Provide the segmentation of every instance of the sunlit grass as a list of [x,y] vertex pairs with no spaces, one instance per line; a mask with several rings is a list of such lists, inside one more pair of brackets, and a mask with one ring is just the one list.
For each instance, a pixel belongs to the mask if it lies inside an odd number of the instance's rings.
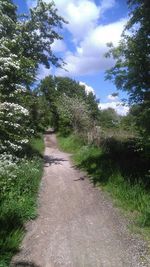
[[75,153],[82,147],[84,142],[78,137],[74,135],[71,135],[67,137],[64,137],[58,134],[57,136],[58,142],[60,149],[64,150],[66,152],[71,153]]
[[[141,227],[150,227],[150,196],[148,188],[145,187],[145,180],[142,176],[140,180],[141,172],[138,172],[140,166],[132,166],[132,159],[135,165],[135,159],[138,163],[137,158],[134,158],[133,152],[127,151],[127,146],[123,144],[116,143],[113,141],[108,142],[107,147],[99,148],[92,146],[86,146],[81,143],[77,144],[78,140],[77,139],[73,140],[73,137],[59,138],[61,147],[61,148],[67,151],[74,153],[73,158],[74,161],[79,168],[86,170],[89,175],[91,181],[97,186],[101,186],[111,194],[113,198],[117,201],[117,204],[125,210],[135,214],[134,219],[135,224]],[[124,152],[124,156],[120,155]],[[135,178],[139,173],[139,177]],[[137,157],[137,154],[135,153],[135,157]],[[71,144],[70,148],[69,148],[70,142]],[[130,160],[130,155],[132,157]],[[131,148],[131,145],[128,147]]]

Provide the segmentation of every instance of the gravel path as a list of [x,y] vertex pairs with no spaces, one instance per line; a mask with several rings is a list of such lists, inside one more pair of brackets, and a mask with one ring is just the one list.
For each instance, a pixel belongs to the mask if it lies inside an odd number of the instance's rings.
[[125,221],[119,214],[118,210],[114,208],[110,200],[106,197],[104,193],[93,187],[87,178],[82,179],[84,174],[80,171],[74,168],[69,158],[69,154],[64,153],[59,150],[57,146],[56,138],[54,134],[48,135],[48,133],[45,137],[46,148],[45,153],[45,165],[39,198],[39,215],[37,219],[26,224],[27,231],[19,253],[13,259],[11,266],[16,267],[107,267],[137,267],[150,266],[143,262],[145,247],[143,242],[129,234]]

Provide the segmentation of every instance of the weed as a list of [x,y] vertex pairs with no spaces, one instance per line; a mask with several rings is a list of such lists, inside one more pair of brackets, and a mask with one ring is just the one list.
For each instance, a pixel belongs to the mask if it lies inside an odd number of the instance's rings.
[[135,219],[136,224],[142,227],[150,227],[150,208],[149,181],[146,177],[149,167],[149,162],[140,154],[136,148],[136,144],[134,140],[119,141],[112,138],[105,139],[100,149],[93,146],[86,146],[82,143],[72,137],[62,138],[59,137],[61,147],[66,151],[74,153],[73,158],[77,166],[82,169],[86,170],[90,177],[90,180],[96,185],[101,185],[105,190],[109,191],[112,196],[116,199],[118,204],[124,209],[136,214]]
[[27,220],[35,218],[37,214],[36,207],[36,202],[39,185],[42,174],[42,167],[43,163],[41,159],[38,155],[43,150],[43,146],[42,141],[38,140],[32,142],[34,145],[34,151],[37,145],[37,156],[29,159],[21,159],[15,164],[13,164],[2,169],[3,171],[0,172],[1,179],[0,180],[1,189],[0,206],[0,267],[5,267],[9,266],[9,263],[13,254],[17,252],[19,246],[22,239],[24,235],[24,224]]
[[58,134],[57,136],[58,138],[59,147],[63,150],[69,153],[75,153],[82,147],[84,143],[83,140],[82,140],[78,137],[75,135],[71,135],[67,137],[64,137]]
[[31,146],[33,150],[37,153],[37,152],[42,155],[43,155],[44,149],[44,145],[43,138],[44,137],[40,136],[35,138],[31,140],[30,141],[30,148]]

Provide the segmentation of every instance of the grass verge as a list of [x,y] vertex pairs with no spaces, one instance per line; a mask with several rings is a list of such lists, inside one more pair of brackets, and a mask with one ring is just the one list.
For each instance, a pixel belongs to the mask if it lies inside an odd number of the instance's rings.
[[59,145],[60,148],[66,152],[71,153],[77,153],[84,144],[84,142],[78,137],[74,135],[71,135],[67,137],[64,137],[59,134],[58,133],[57,137]]
[[39,155],[43,155],[45,146],[44,147],[44,143],[43,136],[40,135],[39,137],[36,137],[30,140],[30,146],[32,149],[33,150],[34,150],[36,154],[39,153]]
[[25,233],[24,224],[27,220],[34,219],[37,214],[37,196],[43,168],[43,163],[42,159],[39,155],[43,152],[44,146],[43,139],[39,138],[31,141],[31,152],[34,148],[34,158],[30,154],[30,159],[26,158],[21,160],[16,164],[11,164],[7,166],[1,171],[0,176],[1,176],[0,183],[1,192],[0,203],[0,267],[8,267],[11,259],[13,255],[17,252],[21,241]]
[[95,186],[100,186],[111,194],[117,205],[124,209],[130,215],[136,226],[144,230],[145,228],[148,239],[150,239],[150,198],[149,189],[147,181],[144,177],[145,173],[147,173],[147,163],[143,164],[143,159],[144,158],[140,159],[138,154],[135,152],[130,142],[129,146],[123,143],[116,144],[114,140],[110,141],[101,148],[99,148],[92,146],[85,146],[81,140],[78,144],[78,138],[73,135],[65,138],[58,136],[60,148],[67,152],[73,153],[73,159],[76,165],[80,168],[87,171],[89,175],[90,180],[94,183]]

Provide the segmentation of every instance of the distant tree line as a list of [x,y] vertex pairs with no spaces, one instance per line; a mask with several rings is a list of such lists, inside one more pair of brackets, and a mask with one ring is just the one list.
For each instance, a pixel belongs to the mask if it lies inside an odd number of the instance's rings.
[[107,71],[106,78],[113,80],[119,90],[127,91],[131,108],[129,114],[124,117],[120,116],[112,109],[100,110],[98,106],[99,102],[93,93],[87,93],[84,86],[81,85],[76,81],[70,78],[48,76],[37,85],[33,87],[36,80],[39,63],[49,68],[52,63],[57,67],[63,67],[63,61],[52,53],[51,46],[54,41],[62,38],[57,32],[56,28],[61,28],[65,22],[63,18],[58,15],[53,2],[48,4],[41,0],[38,1],[36,7],[29,10],[29,15],[18,16],[16,7],[11,0],[0,0],[0,14],[1,18],[0,31],[0,122],[0,153],[9,152],[13,154],[19,154],[27,144],[31,136],[45,130],[49,126],[53,127],[65,135],[74,132],[85,138],[87,133],[96,126],[102,129],[119,129],[127,131],[138,132],[145,147],[149,147],[150,141],[150,57],[150,45],[149,41],[150,31],[150,22],[149,18],[150,10],[150,4],[148,0],[129,0],[128,4],[131,11],[129,20],[123,32],[121,41],[118,47],[108,44],[109,50],[106,56],[113,56],[116,63],[111,69]]

